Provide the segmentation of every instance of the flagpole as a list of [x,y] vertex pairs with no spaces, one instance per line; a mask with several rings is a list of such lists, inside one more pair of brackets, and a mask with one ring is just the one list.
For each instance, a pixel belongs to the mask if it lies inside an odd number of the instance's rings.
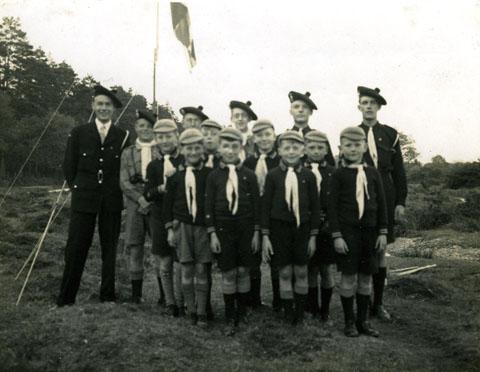
[[156,5],[156,38],[154,51],[153,66],[153,103],[154,107],[153,107],[156,114],[158,115],[158,107],[156,99],[156,68],[158,52],[159,34],[159,4],[158,0],[157,0]]

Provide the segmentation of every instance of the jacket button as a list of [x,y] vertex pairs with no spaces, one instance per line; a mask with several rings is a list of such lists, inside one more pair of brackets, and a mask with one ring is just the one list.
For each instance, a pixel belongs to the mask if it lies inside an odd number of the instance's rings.
[[102,152],[104,149],[104,147],[101,147]]
[[72,186],[75,188],[77,188],[77,185]]
[[102,162],[103,162],[103,158],[100,158],[99,161]]
[[84,158],[86,155],[86,153],[83,153]]

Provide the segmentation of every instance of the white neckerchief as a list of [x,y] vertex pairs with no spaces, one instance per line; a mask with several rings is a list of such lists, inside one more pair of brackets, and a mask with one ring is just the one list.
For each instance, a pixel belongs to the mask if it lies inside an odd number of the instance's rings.
[[152,158],[152,146],[156,146],[156,142],[154,140],[150,142],[141,142],[137,137],[136,142],[136,148],[140,150],[141,152],[141,171],[142,177],[145,181],[146,179],[146,170],[149,163],[151,162]]
[[102,145],[107,135],[112,123],[111,120],[106,123],[102,123],[97,117],[95,120],[96,127],[101,139]]
[[228,178],[226,186],[226,195],[229,205],[229,209],[234,216],[238,209],[238,201],[239,197],[238,192],[238,178],[236,170],[236,166],[232,164],[227,165],[229,171]]
[[205,165],[205,166],[210,168],[214,168],[214,154],[208,154],[208,159]]
[[293,167],[288,167],[288,168],[285,180],[285,197],[287,205],[290,211],[294,213],[296,221],[297,227],[300,226],[300,215],[299,200],[298,179]]
[[171,162],[170,159],[171,155],[167,154],[168,155],[163,155],[164,159],[163,168],[163,173],[164,185],[166,185],[167,174],[170,175],[175,169],[175,168]]
[[262,196],[264,191],[266,176],[268,172],[266,161],[267,154],[260,154],[256,166],[255,171],[256,177],[257,175],[257,180],[259,187],[260,196]]
[[195,176],[193,172],[194,167],[190,166],[186,166],[185,185],[185,190],[186,194],[187,206],[189,212],[192,217],[194,222],[196,217],[197,212],[196,191],[196,183]]
[[378,157],[377,148],[373,132],[373,128],[372,127],[368,127],[367,141],[368,145],[368,150],[373,162],[376,169],[378,166]]
[[356,199],[359,211],[359,219],[361,219],[364,213],[365,201],[365,194],[368,200],[369,199],[368,188],[368,184],[366,174],[364,170],[364,164],[351,164],[347,166],[348,168],[357,169],[356,184]]
[[316,180],[318,193],[320,194],[321,190],[322,175],[319,169],[319,163],[316,163],[312,162],[311,165],[312,171],[315,176]]

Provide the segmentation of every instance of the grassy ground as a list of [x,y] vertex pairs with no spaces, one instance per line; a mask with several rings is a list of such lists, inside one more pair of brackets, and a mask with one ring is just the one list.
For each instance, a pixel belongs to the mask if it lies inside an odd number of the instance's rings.
[[[393,249],[389,261],[391,269],[436,263],[436,268],[403,277],[390,274],[386,294],[386,302],[393,315],[391,324],[373,322],[382,334],[379,339],[364,337],[349,339],[343,336],[340,302],[337,293],[333,299],[333,327],[324,327],[309,318],[302,327],[286,326],[268,310],[251,315],[249,326],[243,326],[234,337],[223,336],[223,309],[219,287],[219,274],[214,277],[214,305],[217,319],[207,331],[192,326],[184,319],[165,318],[156,304],[157,292],[153,270],[148,260],[145,290],[146,304],[135,306],[128,303],[130,288],[124,257],[119,253],[117,287],[120,299],[118,304],[100,304],[97,297],[99,282],[99,248],[96,242],[91,249],[76,306],[55,309],[53,300],[58,290],[62,271],[65,231],[68,218],[68,208],[58,217],[41,252],[21,304],[16,308],[15,301],[24,280],[14,281],[15,275],[30,252],[45,224],[54,195],[46,193],[45,189],[17,189],[0,212],[0,370],[17,371],[40,370],[100,370],[113,371],[136,370],[200,371],[205,370],[231,371],[240,370],[268,371],[273,370],[342,370],[347,371],[478,370],[480,366],[480,264],[477,256],[470,253],[479,251],[479,233],[459,234],[453,231],[424,232],[416,240],[402,239]],[[264,283],[265,302],[270,303],[271,295],[268,283]],[[454,246],[456,257],[452,259],[443,252]],[[462,255],[462,248],[469,254]]]

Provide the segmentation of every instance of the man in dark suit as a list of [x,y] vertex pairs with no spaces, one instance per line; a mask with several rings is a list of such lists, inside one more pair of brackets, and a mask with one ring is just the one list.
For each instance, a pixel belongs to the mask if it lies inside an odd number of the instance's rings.
[[128,144],[128,132],[113,125],[112,120],[114,109],[122,106],[115,93],[101,86],[96,86],[92,106],[95,116],[94,121],[75,127],[69,136],[63,166],[65,178],[72,192],[70,224],[65,252],[65,265],[61,287],[57,302],[58,306],[70,305],[74,304],[88,252],[92,242],[97,218],[102,260],[102,278],[100,292],[100,301],[115,301],[115,272],[116,250],[120,230],[121,214],[123,207],[122,193],[119,184],[120,159],[122,151]]

